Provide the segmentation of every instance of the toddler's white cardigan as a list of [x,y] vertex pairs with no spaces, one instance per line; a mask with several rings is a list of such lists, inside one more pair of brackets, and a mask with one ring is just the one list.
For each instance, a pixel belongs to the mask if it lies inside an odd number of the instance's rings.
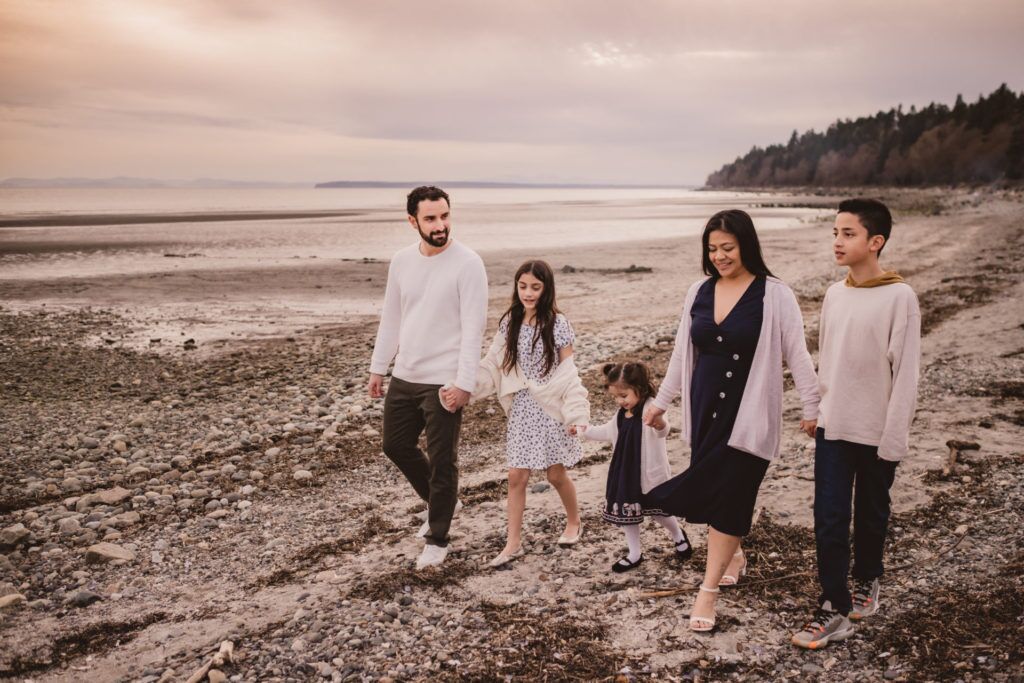
[[[668,460],[666,439],[670,430],[667,420],[664,428],[659,430],[647,425],[643,425],[641,435],[641,489],[645,494],[671,477],[671,473]],[[617,411],[605,425],[588,427],[583,433],[583,438],[594,441],[604,441],[615,444],[618,436]],[[642,407],[637,406],[632,409],[642,415]]]
[[587,390],[583,385],[572,356],[561,361],[545,382],[541,383],[527,378],[520,371],[518,366],[507,374],[502,367],[505,348],[504,340],[501,335],[496,335],[490,347],[480,364],[470,402],[476,402],[496,393],[502,409],[508,414],[515,393],[523,389],[528,389],[533,397],[546,413],[565,426],[590,424],[590,409]]

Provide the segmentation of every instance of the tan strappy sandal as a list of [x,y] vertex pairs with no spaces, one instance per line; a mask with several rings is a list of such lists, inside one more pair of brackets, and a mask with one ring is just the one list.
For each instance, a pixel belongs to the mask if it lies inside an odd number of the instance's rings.
[[723,574],[718,585],[721,587],[729,587],[737,585],[740,579],[746,575],[747,565],[747,560],[745,555],[741,549],[735,553],[733,557],[738,557],[742,558],[742,563],[736,576],[728,574]]
[[[705,617],[695,616],[691,614],[690,619],[690,630],[696,632],[710,632],[715,628],[716,616]],[[710,593],[720,593],[720,588],[708,588],[702,584],[698,590]]]

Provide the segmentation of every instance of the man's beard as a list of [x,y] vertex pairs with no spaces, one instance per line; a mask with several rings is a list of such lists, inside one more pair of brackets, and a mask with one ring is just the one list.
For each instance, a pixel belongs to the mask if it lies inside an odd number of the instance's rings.
[[446,245],[448,241],[450,229],[446,229],[442,231],[435,231],[429,234],[424,233],[417,222],[417,229],[424,242],[434,247],[442,247]]

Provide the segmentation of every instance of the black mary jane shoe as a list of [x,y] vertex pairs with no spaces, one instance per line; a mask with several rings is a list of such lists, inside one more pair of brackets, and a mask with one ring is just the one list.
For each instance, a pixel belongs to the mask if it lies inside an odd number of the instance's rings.
[[627,557],[620,558],[618,561],[613,564],[611,568],[614,573],[623,573],[634,569],[640,565],[644,560],[644,556],[642,555],[634,562],[630,562]]
[[675,544],[675,556],[678,561],[686,561],[690,559],[693,554],[693,549],[688,538],[684,534],[684,538],[682,540]]

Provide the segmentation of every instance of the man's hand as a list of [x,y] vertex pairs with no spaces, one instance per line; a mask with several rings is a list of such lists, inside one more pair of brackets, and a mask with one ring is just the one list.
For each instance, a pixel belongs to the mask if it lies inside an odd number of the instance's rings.
[[800,429],[806,434],[810,437],[814,438],[817,426],[817,419],[813,420],[801,420],[800,425]]
[[[643,424],[659,429],[664,426],[664,420],[660,417],[665,414],[665,410],[659,408],[651,403],[649,403],[645,409],[642,419]],[[662,425],[662,427],[657,427],[658,423]]]
[[570,436],[581,436],[588,429],[588,425],[570,425],[567,430]]
[[449,411],[454,413],[469,403],[471,393],[454,386],[447,389],[441,389],[441,399],[445,406]]
[[379,374],[370,373],[370,378],[368,384],[368,394],[371,399],[377,399],[383,397],[383,376]]

